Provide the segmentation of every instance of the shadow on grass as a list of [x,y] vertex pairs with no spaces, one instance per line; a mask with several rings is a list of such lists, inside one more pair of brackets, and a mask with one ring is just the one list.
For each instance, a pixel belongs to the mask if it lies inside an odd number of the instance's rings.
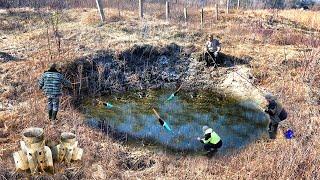
[[[212,63],[208,66],[228,67],[232,67],[236,65],[245,65],[250,63],[253,59],[252,57],[248,56],[238,57],[231,55],[223,53],[220,53],[218,58],[217,63]],[[200,60],[205,61],[210,60],[208,61],[212,61],[212,58],[208,55],[204,55],[206,56],[201,55],[200,58]]]

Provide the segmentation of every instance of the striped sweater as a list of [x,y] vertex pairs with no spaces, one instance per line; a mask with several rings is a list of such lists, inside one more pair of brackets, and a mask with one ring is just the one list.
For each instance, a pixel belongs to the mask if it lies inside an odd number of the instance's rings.
[[71,87],[71,83],[67,79],[66,80],[62,74],[55,70],[50,70],[45,72],[44,72],[39,80],[38,85],[39,83],[39,88],[42,89],[47,96],[59,96],[62,94],[61,87],[62,85],[67,87]]

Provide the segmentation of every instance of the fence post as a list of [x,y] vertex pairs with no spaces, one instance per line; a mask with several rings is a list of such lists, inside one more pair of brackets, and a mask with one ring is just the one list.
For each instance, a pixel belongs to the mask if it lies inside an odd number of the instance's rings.
[[227,0],[226,4],[227,2],[226,7],[227,8],[226,13],[229,14],[229,4],[230,4],[229,0]]
[[166,20],[168,23],[170,14],[170,8],[169,10],[170,6],[169,8],[169,3],[170,2],[166,1]]
[[103,5],[101,0],[96,0],[97,7],[99,12],[102,23],[106,22],[105,21],[105,17],[103,9]]
[[142,20],[143,16],[143,0],[139,0],[139,16]]
[[121,17],[120,4],[119,0],[117,0],[117,6],[118,12],[118,16]]
[[215,16],[217,22],[218,20],[218,13],[219,15],[218,7],[218,3],[216,3],[215,6]]
[[201,28],[205,27],[204,26],[204,11],[202,7],[201,9]]
[[237,7],[238,11],[240,7],[240,0],[238,0]]
[[185,23],[187,23],[188,14],[187,13],[187,8],[185,6],[184,11],[184,15]]

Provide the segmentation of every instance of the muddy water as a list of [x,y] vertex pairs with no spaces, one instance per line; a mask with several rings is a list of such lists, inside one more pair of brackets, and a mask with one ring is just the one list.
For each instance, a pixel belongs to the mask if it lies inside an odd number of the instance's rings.
[[[261,134],[265,132],[267,124],[267,117],[258,107],[255,102],[249,101],[240,101],[234,98],[225,96],[212,92],[199,92],[195,93],[187,92],[181,92],[170,101],[165,101],[173,91],[159,90],[157,91],[150,91],[142,95],[138,93],[134,92],[123,94],[119,94],[108,97],[100,98],[105,102],[109,102],[114,106],[111,108],[107,108],[102,105],[93,105],[92,99],[87,99],[84,105],[88,118],[87,123],[94,127],[101,127],[101,124],[107,125],[117,132],[133,138],[136,143],[147,140],[150,144],[156,144],[173,150],[184,151],[194,151],[202,149],[203,145],[195,139],[199,136],[202,136],[202,126],[207,125],[220,135],[223,141],[223,146],[221,151],[237,149],[246,146],[251,142],[261,137]],[[160,115],[168,124],[172,130],[172,133],[161,126],[155,115],[153,114],[152,107],[156,109]]]

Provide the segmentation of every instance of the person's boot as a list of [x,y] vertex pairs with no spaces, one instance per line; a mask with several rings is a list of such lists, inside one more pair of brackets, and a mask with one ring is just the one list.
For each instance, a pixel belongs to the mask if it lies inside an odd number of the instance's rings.
[[53,111],[52,114],[52,120],[57,120],[56,115],[57,117],[57,112],[59,111]]
[[217,152],[219,150],[212,148],[208,151],[207,150],[207,154],[206,154],[208,158],[210,158],[214,156]]
[[270,139],[276,139],[277,136],[278,124],[273,124],[275,125],[271,125],[269,128],[269,135]]
[[51,110],[48,111],[49,120],[52,120],[52,117],[53,111]]
[[277,132],[273,129],[275,128],[271,128],[268,132],[269,132],[269,138],[272,139],[276,139]]

